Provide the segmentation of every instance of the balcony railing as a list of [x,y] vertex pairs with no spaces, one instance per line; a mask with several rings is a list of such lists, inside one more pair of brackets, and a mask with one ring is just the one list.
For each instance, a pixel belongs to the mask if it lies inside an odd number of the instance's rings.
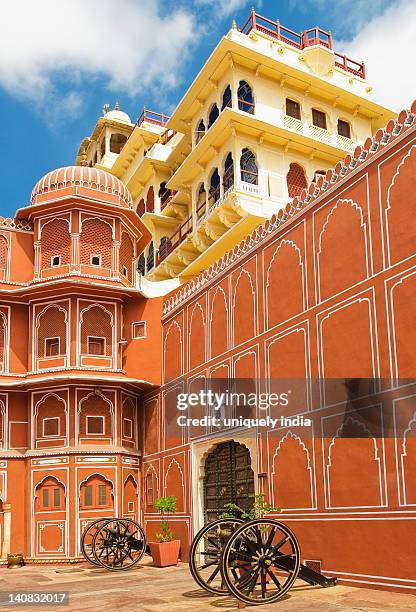
[[168,189],[161,195],[160,200],[161,206],[161,210],[162,210],[168,205],[175,195],[176,195],[177,191],[169,189]]
[[177,133],[176,131],[171,129],[167,129],[161,136],[159,141],[160,143],[161,144],[166,145]]
[[[273,21],[259,14],[252,10],[248,19],[239,31],[248,35],[252,30],[256,30],[301,50],[314,45],[321,45],[332,50],[332,34],[322,29],[317,27],[298,33],[281,25],[279,21]],[[335,53],[335,62],[336,66],[365,79],[365,67],[363,62],[357,62],[341,54]]]
[[238,98],[238,109],[245,112],[249,114],[254,114],[255,105],[254,103],[241,98]]
[[136,123],[138,127],[145,121],[150,123],[164,127],[171,117],[162,113],[155,112],[150,110],[145,107]]
[[188,217],[188,218],[179,228],[169,239],[169,241],[165,242],[162,246],[156,253],[156,267],[170,254],[178,247],[193,230],[192,217]]

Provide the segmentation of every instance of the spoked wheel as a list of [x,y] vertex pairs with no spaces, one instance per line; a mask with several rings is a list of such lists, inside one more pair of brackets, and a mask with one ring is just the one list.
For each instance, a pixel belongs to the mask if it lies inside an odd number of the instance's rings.
[[189,563],[192,576],[199,586],[209,592],[217,594],[229,594],[222,579],[219,565],[221,552],[225,544],[236,528],[244,522],[239,519],[227,518],[215,521],[202,528],[196,535],[192,543],[190,551],[190,559]]
[[98,564],[112,571],[128,570],[139,562],[145,553],[146,545],[146,540],[144,532],[141,526],[135,522],[129,519],[112,519],[106,521],[95,533],[92,546],[94,557]]
[[93,554],[92,545],[94,536],[97,531],[103,524],[109,520],[107,516],[107,518],[97,520],[91,523],[84,531],[81,537],[81,551],[86,560],[96,565],[100,565],[96,560]]
[[251,604],[261,604],[272,603],[281,597],[290,589],[297,577],[300,566],[300,551],[298,543],[292,531],[285,525],[275,519],[256,519],[242,525],[231,535],[224,548],[221,556],[220,565],[224,584],[228,591],[241,601]]

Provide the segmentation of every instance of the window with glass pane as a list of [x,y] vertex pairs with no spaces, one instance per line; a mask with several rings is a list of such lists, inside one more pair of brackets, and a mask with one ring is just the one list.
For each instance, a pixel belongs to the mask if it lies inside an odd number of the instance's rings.
[[287,98],[286,101],[286,115],[297,119],[300,120],[300,104],[297,102]]
[[93,494],[92,486],[90,485],[86,485],[84,488],[84,506],[92,506]]
[[105,339],[103,338],[90,336],[89,338],[88,336],[88,354],[91,355],[104,355],[105,349]]
[[45,355],[46,357],[55,356],[59,355],[60,351],[60,340],[57,336],[56,338],[47,338],[45,341]]
[[347,122],[342,120],[338,120],[338,134],[342,136],[347,138],[351,138],[350,131],[350,124]]
[[50,507],[49,506],[49,491],[48,489],[44,489],[42,492],[42,504],[44,508]]
[[54,507],[59,507],[61,504],[61,493],[59,488],[55,488],[53,491],[53,503]]
[[107,493],[107,489],[106,485],[99,485],[98,490],[98,505],[106,505]]
[[319,127],[326,130],[327,128],[326,116],[324,112],[314,109],[312,109],[312,114],[313,124],[314,126]]

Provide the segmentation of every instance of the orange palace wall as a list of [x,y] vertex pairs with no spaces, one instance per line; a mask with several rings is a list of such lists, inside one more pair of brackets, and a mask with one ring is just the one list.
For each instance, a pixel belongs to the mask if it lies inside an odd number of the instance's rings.
[[[367,407],[364,403],[345,424],[339,406],[319,408],[319,389],[306,387],[298,390],[313,424],[313,439],[301,428],[281,428],[254,435],[256,489],[263,491],[274,506],[283,508],[280,516],[299,536],[303,559],[322,560],[322,571],[336,574],[342,581],[416,589],[415,575],[416,505],[416,385],[411,385],[398,393],[394,391],[397,378],[415,377],[416,255],[416,134],[412,115],[402,112],[396,125],[393,121],[364,146],[327,174],[327,186],[322,178],[283,212],[260,228],[211,268],[166,299],[163,322],[163,385],[160,392],[148,394],[143,403],[145,423],[142,476],[145,487],[143,520],[149,534],[154,534],[158,525],[151,499],[169,493],[178,496],[178,511],[173,520],[175,533],[182,538],[182,552],[185,557],[197,522],[196,492],[202,477],[193,463],[193,450],[211,438],[211,448],[217,443],[212,433],[170,426],[164,409],[172,389],[199,390],[208,378],[380,378],[387,379],[391,398],[375,410],[377,425],[395,423],[396,437],[376,438],[369,430],[359,439],[341,438],[342,427],[359,428]],[[219,439],[241,439],[222,432]]]

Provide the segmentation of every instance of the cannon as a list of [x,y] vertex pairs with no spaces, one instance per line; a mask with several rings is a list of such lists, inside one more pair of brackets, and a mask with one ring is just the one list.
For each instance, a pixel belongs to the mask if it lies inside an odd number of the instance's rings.
[[112,571],[128,570],[137,564],[144,555],[146,548],[146,539],[145,534],[141,526],[131,519],[119,518],[110,519],[106,518],[97,520],[90,524],[83,533],[81,539],[81,551],[86,560],[95,565],[100,566]]
[[219,595],[231,594],[244,603],[255,605],[271,603],[281,598],[292,586],[297,578],[311,585],[319,585],[323,587],[336,586],[337,578],[328,578],[304,565],[300,562],[300,549],[296,537],[290,528],[280,521],[269,518],[259,518],[248,521],[236,518],[222,518],[208,524],[197,533],[192,543],[190,553],[190,572],[199,586],[209,592]]

